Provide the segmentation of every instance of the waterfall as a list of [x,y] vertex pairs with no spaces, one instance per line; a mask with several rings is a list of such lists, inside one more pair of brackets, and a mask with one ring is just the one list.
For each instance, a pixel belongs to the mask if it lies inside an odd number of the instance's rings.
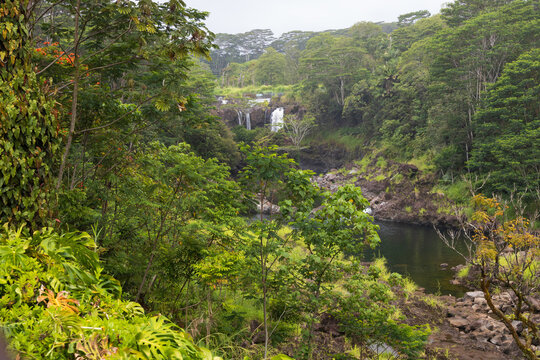
[[271,115],[271,130],[272,132],[276,132],[280,130],[283,126],[284,107],[279,107],[274,110]]
[[245,115],[246,123],[246,128],[247,130],[251,130],[251,124],[250,117],[250,113],[248,113]]
[[237,110],[238,118],[238,125],[242,126],[240,125],[242,125],[242,112],[239,110]]

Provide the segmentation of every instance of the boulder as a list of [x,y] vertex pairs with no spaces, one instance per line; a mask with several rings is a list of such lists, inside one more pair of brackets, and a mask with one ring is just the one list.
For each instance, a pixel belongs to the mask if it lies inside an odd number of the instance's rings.
[[478,312],[479,312],[483,311],[483,307],[481,305],[477,304],[473,304],[472,307],[473,311]]
[[507,292],[503,292],[503,293],[496,295],[493,296],[493,300],[497,302],[509,304],[512,303],[512,296]]
[[489,331],[484,328],[477,330],[472,333],[471,332],[471,336],[479,342],[485,342],[487,343],[492,336],[493,338],[494,334],[490,331]]
[[459,317],[453,317],[448,320],[451,325],[459,329],[465,329],[469,323],[469,321],[463,318]]
[[524,327],[522,322],[517,320],[513,320],[511,323],[514,328],[515,328],[518,333],[521,333],[523,331]]
[[487,305],[487,302],[485,298],[483,297],[478,297],[474,298],[474,303],[480,305]]
[[508,341],[509,339],[507,335],[503,334],[498,334],[493,337],[489,339],[489,342],[499,346],[508,345]]
[[540,299],[537,298],[532,296],[528,296],[526,299],[528,300],[531,305],[533,311],[536,312],[540,312]]
[[479,298],[479,297],[483,298],[484,297],[484,293],[481,291],[470,291],[472,292],[468,292],[464,295],[464,299],[467,300],[467,299],[474,300],[475,298]]
[[447,309],[447,317],[456,317],[461,314],[461,311],[456,309],[456,308],[449,306]]
[[476,318],[476,319],[470,322],[468,326],[468,328],[471,332],[472,331],[483,328],[490,322],[484,319]]

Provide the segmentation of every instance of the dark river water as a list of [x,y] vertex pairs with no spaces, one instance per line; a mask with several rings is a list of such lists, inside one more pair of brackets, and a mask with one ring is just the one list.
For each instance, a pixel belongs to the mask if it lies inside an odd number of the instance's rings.
[[[450,268],[465,261],[460,256],[442,242],[433,228],[429,227],[407,224],[377,221],[380,228],[379,232],[381,243],[378,249],[366,251],[364,255],[366,261],[381,256],[386,257],[390,270],[410,277],[417,284],[425,289],[427,293],[446,295],[462,296],[466,290],[450,283],[454,273]],[[448,268],[441,268],[440,263],[448,263]]]

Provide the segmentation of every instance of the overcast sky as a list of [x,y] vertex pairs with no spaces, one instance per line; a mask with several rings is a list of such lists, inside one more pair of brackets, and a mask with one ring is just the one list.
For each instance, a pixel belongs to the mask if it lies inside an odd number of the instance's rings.
[[240,33],[255,29],[271,29],[278,37],[281,33],[296,30],[317,31],[347,28],[360,21],[387,22],[396,21],[399,15],[418,10],[428,10],[433,14],[439,13],[442,4],[448,1],[436,0],[268,0],[264,1],[258,0],[185,0],[188,6],[196,9],[211,12],[206,23],[209,29],[216,33]]

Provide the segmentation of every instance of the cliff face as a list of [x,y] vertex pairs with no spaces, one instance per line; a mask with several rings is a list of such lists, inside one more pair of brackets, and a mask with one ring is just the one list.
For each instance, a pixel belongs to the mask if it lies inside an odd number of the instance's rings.
[[231,128],[239,125],[253,129],[260,127],[270,127],[272,114],[277,108],[284,108],[284,115],[291,114],[296,114],[303,117],[305,110],[300,104],[289,102],[283,102],[279,97],[269,98],[258,98],[246,98],[229,100],[225,100],[221,98],[217,101],[213,114],[222,120],[225,124]]
[[255,106],[246,110],[246,109],[235,108],[230,106],[228,107],[217,107],[213,114],[218,117],[229,127],[234,127],[239,125],[246,126],[247,116],[249,116],[251,127],[252,129],[259,127],[269,126],[270,122],[270,115],[274,109],[270,107],[266,108],[262,106]]

